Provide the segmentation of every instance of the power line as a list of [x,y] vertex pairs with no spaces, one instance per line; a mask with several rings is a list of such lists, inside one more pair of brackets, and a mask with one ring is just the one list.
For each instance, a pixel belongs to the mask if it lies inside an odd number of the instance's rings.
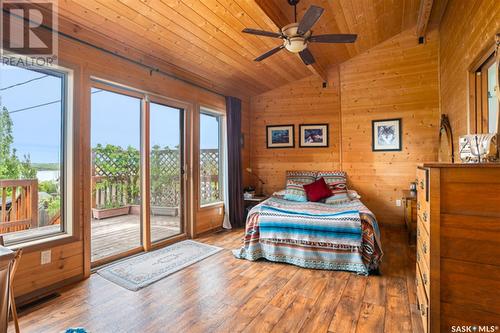
[[[40,107],[49,105],[56,104],[61,102],[60,98],[59,100],[54,101],[40,104],[24,108],[11,111],[7,112],[10,114],[24,111],[37,108]],[[103,91],[102,89],[101,90],[97,90],[90,93],[92,94],[95,94]]]
[[9,111],[9,114],[20,112],[36,108],[49,105],[54,104],[61,102],[61,100],[57,100],[55,101],[49,102],[41,104],[40,104],[33,106],[24,108],[11,111]]
[[45,78],[49,76],[50,75],[45,75],[35,78],[22,82],[9,86],[2,88],[0,88],[0,91],[4,91],[12,88],[26,84],[31,82]]

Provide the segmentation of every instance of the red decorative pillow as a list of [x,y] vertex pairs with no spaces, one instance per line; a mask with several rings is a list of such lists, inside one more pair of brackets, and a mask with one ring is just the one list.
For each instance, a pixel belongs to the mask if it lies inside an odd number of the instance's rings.
[[303,186],[304,189],[306,193],[308,200],[312,202],[316,202],[329,197],[332,195],[332,192],[329,186],[328,186],[323,178],[321,178],[316,181],[312,183],[304,185]]

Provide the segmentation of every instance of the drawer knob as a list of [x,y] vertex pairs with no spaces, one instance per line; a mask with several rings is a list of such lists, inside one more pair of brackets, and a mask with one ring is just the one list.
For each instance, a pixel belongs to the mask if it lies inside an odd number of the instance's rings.
[[422,218],[423,216],[423,221],[426,222],[427,222],[427,216],[428,218],[427,213],[427,211],[426,213],[424,210],[423,214]]
[[422,250],[424,254],[427,254],[427,246],[425,242],[422,244]]

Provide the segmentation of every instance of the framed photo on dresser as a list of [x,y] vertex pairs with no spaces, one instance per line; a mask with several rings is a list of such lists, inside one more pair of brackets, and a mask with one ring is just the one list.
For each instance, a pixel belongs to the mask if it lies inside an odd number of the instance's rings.
[[303,148],[325,147],[329,147],[329,137],[328,139],[329,125],[327,124],[300,124],[299,127],[300,138],[299,142],[299,146]]

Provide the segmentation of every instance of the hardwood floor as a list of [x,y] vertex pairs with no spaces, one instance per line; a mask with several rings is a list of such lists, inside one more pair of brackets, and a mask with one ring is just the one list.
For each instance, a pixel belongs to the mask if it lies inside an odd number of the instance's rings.
[[[128,214],[130,215],[119,216],[100,220],[92,219],[91,226],[91,258],[92,262],[118,254],[122,253],[141,246],[141,232],[140,215]],[[152,241],[162,240],[180,233],[180,218],[173,216],[151,216]]]
[[[406,245],[406,232],[390,230],[383,232],[382,239],[385,255],[381,270],[383,275],[365,277],[345,272],[310,270],[284,264],[271,263],[266,261],[252,262],[233,258],[230,250],[241,246],[242,229],[208,235],[197,240],[227,249],[137,292],[128,291],[94,274],[87,280],[62,290],[60,297],[49,301],[38,308],[21,313],[20,324],[22,332],[60,332],[70,327],[84,327],[90,332],[313,332],[423,332],[416,305],[414,277],[415,260],[412,254],[414,250]],[[8,332],[14,332],[12,323]]]

